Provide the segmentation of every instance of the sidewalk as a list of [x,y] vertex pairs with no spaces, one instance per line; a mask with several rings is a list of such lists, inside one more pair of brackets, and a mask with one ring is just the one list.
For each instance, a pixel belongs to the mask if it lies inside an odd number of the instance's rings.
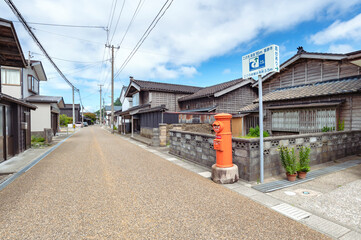
[[75,130],[75,132],[63,133],[59,133],[53,137],[53,141],[49,146],[37,148],[30,148],[23,152],[1,163],[0,164],[0,191],[22,174],[28,170],[37,163],[43,158],[55,149],[61,144],[68,138],[79,130]]
[[[297,185],[271,192],[272,193],[263,193],[252,188],[256,183],[245,182],[241,180],[233,184],[226,184],[222,186],[249,198],[290,218],[308,226],[335,239],[348,240],[361,239],[361,201],[361,166],[360,164],[342,171],[334,172]],[[204,177],[210,179],[211,175],[210,169],[177,157],[168,153],[168,148],[152,147],[129,138],[129,136],[119,135],[122,138],[147,150],[175,164]],[[361,156],[353,156],[340,160],[343,162],[361,159]],[[318,164],[317,169],[337,163],[327,163],[323,166]],[[270,182],[278,179],[266,179]]]

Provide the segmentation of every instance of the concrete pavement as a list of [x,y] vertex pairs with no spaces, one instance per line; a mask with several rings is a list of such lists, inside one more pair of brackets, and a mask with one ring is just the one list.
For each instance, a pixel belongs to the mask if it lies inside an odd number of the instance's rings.
[[[112,135],[96,126],[83,129],[71,137],[32,168],[0,192],[0,235],[2,239],[272,239],[329,239],[325,236],[296,221],[290,219],[273,210],[207,179],[207,169],[186,162],[145,146],[138,146],[116,135]],[[250,188],[246,186],[229,185],[232,189],[247,188],[249,195],[253,195]]]
[[[333,238],[346,240],[361,239],[361,210],[360,206],[361,192],[361,165],[359,165],[348,169],[323,176],[309,182],[269,193],[265,194],[257,191],[251,188],[255,183],[244,182],[240,181],[236,184],[224,185],[223,186],[283,214]],[[160,156],[202,176],[210,179],[210,169],[201,167],[188,161],[179,161],[178,158],[168,154],[166,148],[159,148],[149,147],[136,141],[130,140],[131,142],[151,151]],[[346,158],[337,160],[338,163],[360,159],[360,156],[351,156]],[[313,167],[313,169],[317,169],[338,164],[336,163],[328,163],[319,165]],[[272,181],[272,179],[267,179],[267,181]],[[128,137],[120,136],[126,139]]]

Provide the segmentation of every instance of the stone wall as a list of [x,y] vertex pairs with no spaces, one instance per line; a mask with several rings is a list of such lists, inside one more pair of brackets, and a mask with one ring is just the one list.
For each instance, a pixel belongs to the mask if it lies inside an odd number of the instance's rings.
[[141,136],[151,139],[152,141],[151,145],[154,146],[158,146],[160,145],[159,128],[152,128],[142,127],[140,133]]
[[[361,131],[343,131],[341,132],[317,133],[309,134],[268,137],[264,139],[264,177],[271,177],[285,172],[281,165],[278,148],[281,145],[289,147],[295,147],[296,153],[301,146],[307,146],[311,148],[310,160],[312,165],[318,164],[361,153]],[[213,143],[214,135],[171,130],[170,133],[170,153],[177,155],[205,166],[209,167],[216,162],[216,153],[213,149]],[[256,181],[259,177],[260,173],[259,168],[260,164],[259,143],[259,138],[250,139],[233,138],[232,142],[233,152],[233,162],[238,166],[240,178],[249,181]]]
[[44,128],[44,135],[45,143],[50,143],[52,142],[53,134],[53,130],[50,128]]
[[50,143],[52,142],[53,134],[53,130],[50,128],[44,128],[44,130],[42,131],[33,131],[31,132],[31,136],[40,137],[44,138],[45,139],[45,143]]

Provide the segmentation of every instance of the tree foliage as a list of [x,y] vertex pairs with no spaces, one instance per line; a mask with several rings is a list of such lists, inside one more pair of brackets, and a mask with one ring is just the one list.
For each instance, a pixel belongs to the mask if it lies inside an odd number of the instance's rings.
[[119,97],[115,100],[114,105],[115,106],[122,106],[122,103],[120,101],[120,97]]
[[95,113],[87,112],[85,114],[84,112],[84,117],[86,117],[90,119],[91,119],[92,122],[96,121],[96,114]]
[[70,123],[72,123],[73,118],[71,117],[66,116],[68,115],[62,114],[59,116],[60,124],[60,126],[66,126]]

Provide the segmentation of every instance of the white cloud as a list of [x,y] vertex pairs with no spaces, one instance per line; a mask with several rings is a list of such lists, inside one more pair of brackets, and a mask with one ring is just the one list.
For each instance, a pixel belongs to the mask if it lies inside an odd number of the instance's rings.
[[334,53],[348,53],[354,51],[353,47],[351,45],[345,44],[335,44],[337,45],[332,44],[329,48],[329,51],[327,52]]
[[339,40],[347,40],[351,39],[353,40],[357,40],[361,39],[361,13],[353,18],[347,21],[341,22],[343,21],[336,21],[327,28],[326,29],[315,34],[311,36],[311,40],[313,43],[321,45],[321,44],[325,44]]
[[223,70],[223,74],[230,74],[231,73],[231,69],[227,69],[229,68]]
[[[190,0],[174,1],[172,5],[121,74],[116,79],[116,89],[129,82],[129,76],[133,75],[136,79],[151,80],[175,80],[180,77],[190,79],[197,75],[201,64],[212,58],[222,56],[237,49],[240,55],[248,51],[250,46],[263,34],[289,29],[305,21],[313,20],[326,13],[349,11],[359,0],[347,1],[347,4],[338,0],[308,0],[300,1],[278,0],[243,1],[237,0],[230,1],[216,0],[212,1]],[[104,55],[104,44],[106,40],[106,32],[101,29],[66,28],[32,25],[36,29],[34,32],[50,55],[54,57],[77,61],[94,62],[110,58],[110,50],[107,48]],[[107,26],[112,1],[60,0],[54,1],[33,0],[35,1],[16,1],[15,3],[27,21],[34,22]],[[105,67],[100,64],[84,64],[55,60],[60,69],[65,72],[68,79],[81,89],[83,97],[97,91],[99,83],[105,84],[104,89],[104,95],[110,95],[110,65],[108,61]],[[115,69],[117,71],[162,6],[165,1],[144,1],[144,4],[128,32],[120,49],[116,51]],[[71,102],[71,90],[67,85],[58,75],[47,61],[42,60],[49,79],[41,88],[60,92],[64,90],[64,96]],[[116,47],[119,43],[139,1],[126,1],[125,6],[112,42]],[[41,52],[20,24],[16,23],[16,30],[24,51]],[[0,17],[12,20],[17,20],[5,2],[0,1]],[[113,22],[109,32],[112,39],[121,4],[118,3]],[[357,25],[357,18],[349,24],[353,26]],[[88,98],[87,101],[94,101],[95,105],[99,101]],[[36,59],[44,59],[43,56],[36,55]],[[360,28],[354,28],[353,34]]]

